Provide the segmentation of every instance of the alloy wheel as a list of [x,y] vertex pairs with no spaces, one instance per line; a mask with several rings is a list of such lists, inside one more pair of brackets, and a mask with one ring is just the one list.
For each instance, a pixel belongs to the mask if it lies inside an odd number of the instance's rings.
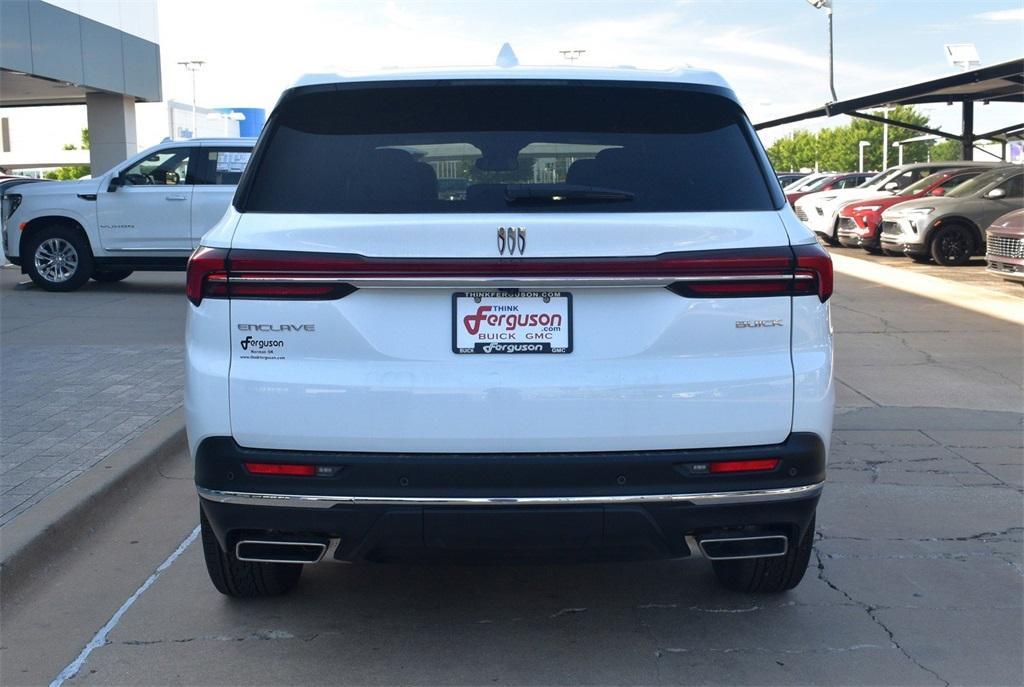
[[51,283],[62,283],[67,281],[78,271],[79,261],[78,252],[70,242],[62,238],[50,238],[45,240],[39,245],[34,254],[34,265],[38,274]]
[[965,255],[968,255],[971,248],[968,237],[961,231],[951,231],[945,233],[938,238],[939,242],[939,250],[942,257],[948,262],[953,263],[963,259]]

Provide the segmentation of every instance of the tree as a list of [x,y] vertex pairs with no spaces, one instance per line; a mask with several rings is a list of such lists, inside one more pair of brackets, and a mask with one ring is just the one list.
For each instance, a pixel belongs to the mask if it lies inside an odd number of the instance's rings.
[[947,161],[960,160],[962,156],[961,145],[959,141],[949,139],[945,139],[931,146],[931,160],[936,161]]
[[[858,170],[859,141],[869,141],[864,153],[864,168],[880,170],[882,166],[883,123],[855,118],[844,126],[826,128],[815,132],[800,130],[775,142],[767,151],[774,167],[779,171],[803,168],[816,168],[838,172]],[[916,111],[913,107],[900,105],[887,114],[888,119],[926,127],[929,121],[927,116]],[[923,141],[905,144],[903,156],[904,163],[926,161],[928,154],[928,143]],[[890,124],[888,139],[888,144],[918,135],[915,131]],[[889,148],[889,167],[895,164],[898,154],[896,148]]]
[[[57,168],[50,171],[45,174],[45,178],[55,180],[73,180],[78,179],[89,174],[91,169],[89,165],[71,165]],[[89,132],[87,128],[82,128],[80,136],[81,150],[88,150],[90,146]],[[63,150],[77,150],[78,148],[73,144],[64,144]]]

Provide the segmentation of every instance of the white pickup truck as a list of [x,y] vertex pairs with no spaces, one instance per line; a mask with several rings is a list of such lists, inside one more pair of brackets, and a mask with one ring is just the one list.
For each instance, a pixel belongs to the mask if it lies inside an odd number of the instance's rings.
[[91,279],[98,281],[120,281],[136,270],[184,270],[189,255],[205,232],[225,213],[254,145],[254,139],[232,138],[164,142],[148,149],[98,177],[85,180],[36,183],[20,186],[3,196],[3,247],[5,255],[39,286],[50,291],[74,291]]

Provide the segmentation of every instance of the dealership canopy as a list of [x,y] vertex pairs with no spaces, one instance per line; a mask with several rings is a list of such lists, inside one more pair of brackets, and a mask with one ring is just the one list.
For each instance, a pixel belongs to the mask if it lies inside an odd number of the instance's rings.
[[[1024,138],[1024,122],[982,133],[974,133],[974,103],[1009,102],[1024,103],[1024,58],[1010,61],[877,93],[829,103],[815,109],[756,124],[758,130],[820,117],[830,117],[842,114],[901,127],[915,131],[962,142],[964,159],[972,159],[975,142],[982,139],[1003,143]],[[957,102],[962,103],[962,132],[956,134],[925,126],[910,124],[862,111],[888,106],[943,102],[951,104]]]

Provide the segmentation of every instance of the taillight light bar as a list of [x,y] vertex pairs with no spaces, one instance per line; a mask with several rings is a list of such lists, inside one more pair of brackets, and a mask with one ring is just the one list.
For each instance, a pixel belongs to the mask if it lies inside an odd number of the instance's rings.
[[680,295],[695,298],[747,297],[817,294],[823,303],[832,293],[832,270],[829,256],[817,243],[813,245],[671,253],[650,257],[578,258],[375,258],[353,255],[199,248],[189,261],[187,284],[188,299],[197,306],[203,298],[244,298],[317,300],[341,298],[361,286],[514,286],[520,283],[552,282],[560,285],[609,286],[660,285]]

